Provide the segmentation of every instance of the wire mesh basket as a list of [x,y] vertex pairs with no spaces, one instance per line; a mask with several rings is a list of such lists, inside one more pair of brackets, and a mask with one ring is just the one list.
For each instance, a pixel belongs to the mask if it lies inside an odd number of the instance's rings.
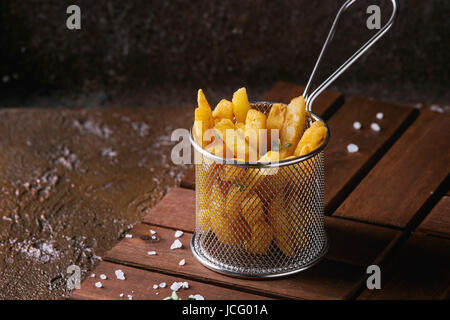
[[[202,264],[218,272],[240,277],[271,277],[287,275],[307,269],[320,260],[328,250],[328,240],[324,224],[324,158],[323,151],[329,139],[329,132],[325,140],[319,148],[301,157],[269,163],[253,163],[232,161],[218,157],[204,150],[190,137],[195,150],[196,164],[196,229],[192,239],[191,246],[193,253]],[[273,102],[254,102],[251,107],[267,114]],[[306,113],[305,130],[314,121],[322,119],[312,113]]]

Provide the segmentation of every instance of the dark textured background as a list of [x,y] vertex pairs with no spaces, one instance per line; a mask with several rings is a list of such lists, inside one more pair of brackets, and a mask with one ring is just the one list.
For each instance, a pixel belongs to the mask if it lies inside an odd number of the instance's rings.
[[[30,97],[63,95],[79,102],[81,96],[82,103],[97,105],[128,93],[147,91],[155,103],[188,103],[195,88],[202,87],[210,90],[210,95],[231,94],[232,90],[244,85],[254,89],[254,93],[261,92],[279,79],[305,83],[339,6],[344,1],[330,0],[313,1],[299,0],[294,1],[240,0],[221,1],[209,0],[143,0],[127,1],[117,0],[29,1],[1,0],[0,11],[0,66],[2,105],[37,103],[41,100],[25,100]],[[450,96],[449,87],[450,32],[448,16],[450,5],[449,0],[399,0],[400,16],[393,29],[364,57],[334,84],[333,88],[344,92],[404,103],[436,103],[447,104]],[[367,5],[379,4],[386,19],[390,13],[390,3],[386,0],[362,0],[344,18],[319,74],[321,80],[372,34],[365,26]],[[66,9],[69,4],[79,4],[82,12],[82,30],[70,32],[66,27]],[[44,99],[43,104],[54,101]]]

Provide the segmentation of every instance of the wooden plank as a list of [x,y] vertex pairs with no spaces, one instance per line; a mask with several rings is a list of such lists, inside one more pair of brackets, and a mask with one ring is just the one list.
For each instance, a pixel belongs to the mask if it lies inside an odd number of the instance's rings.
[[142,221],[148,223],[159,226],[164,226],[169,228],[178,229],[185,231],[193,231],[195,228],[195,191],[184,188],[174,188],[167,193],[161,201],[157,203],[143,219]]
[[414,217],[436,190],[444,181],[450,171],[450,130],[450,116],[435,113],[428,111],[423,111],[418,118],[389,151],[377,164],[337,210],[333,215],[375,223],[404,228],[410,223]]
[[[282,81],[278,81],[263,97],[262,100],[264,100],[276,102],[289,103],[291,99],[298,96],[303,94],[305,87],[306,86],[294,84]],[[330,117],[343,102],[343,94],[336,92],[327,90],[317,97],[312,107],[313,112],[326,120]]]
[[386,252],[390,247],[400,236],[402,232],[388,228],[362,223],[339,218],[325,216],[326,229],[330,240],[330,247],[326,258],[347,263],[366,267],[376,261],[382,260]]
[[195,189],[195,168],[194,166],[186,172],[182,179],[180,183],[180,187],[185,188],[191,189]]
[[417,230],[425,233],[432,234],[445,237],[450,238],[450,197],[444,196],[427,216],[423,222],[418,226]]
[[[334,217],[325,217],[326,228],[329,235],[331,243],[327,258],[336,261],[362,266],[366,266],[379,258],[383,251],[394,239],[400,235],[400,232],[384,227],[376,226]],[[195,191],[178,188],[175,188],[166,195],[166,197],[145,216],[142,221],[148,224],[183,230],[191,232],[195,232],[195,206],[190,205],[195,202]]]
[[[394,141],[399,132],[403,131],[411,121],[417,111],[411,108],[400,107],[395,105],[354,97],[347,101],[328,122],[331,134],[329,145],[325,148],[325,214],[331,214],[354,187]],[[359,147],[359,151],[351,154],[347,150],[348,143],[354,143]],[[382,131],[376,132],[370,129],[370,125],[374,122],[379,123]],[[362,125],[362,129],[356,131],[353,127],[354,121],[359,121]],[[377,112],[382,112],[384,117],[381,121],[376,118]]]
[[439,299],[444,297],[448,293],[448,289],[450,282],[450,240],[425,235],[413,234],[392,258],[392,259],[385,267],[381,267],[382,277],[382,286],[381,290],[366,290],[360,295],[359,299],[379,299],[383,300],[390,299]]
[[[278,102],[289,103],[291,99],[300,95],[303,93],[305,86],[279,81],[260,99],[264,100]],[[326,120],[337,110],[344,100],[342,94],[332,91],[325,91],[315,100],[312,111]],[[183,178],[180,185],[182,187],[195,189],[195,171],[193,167]]]
[[[144,224],[137,224],[132,231],[132,238],[126,238],[106,253],[104,259],[113,262],[190,278],[202,281],[235,288],[255,293],[277,297],[297,299],[344,299],[350,297],[358,289],[356,285],[365,272],[361,267],[329,260],[324,260],[313,268],[297,275],[285,278],[274,280],[259,281],[231,278],[212,271],[200,264],[192,254],[190,248],[191,233],[185,233],[180,239],[184,248],[171,250],[170,246],[174,240],[174,230],[160,227],[155,227]],[[158,236],[158,240],[150,240],[149,233],[150,228],[156,231]],[[178,262],[183,258],[187,263],[183,266],[179,266]],[[156,251],[158,255],[148,255],[147,251]]]
[[[190,295],[201,294],[205,299],[212,300],[253,300],[270,299],[270,298],[203,283],[187,279],[149,271],[108,262],[101,262],[92,273],[82,281],[81,288],[71,291],[70,299],[95,300],[128,300],[130,294],[133,300],[161,300],[166,297],[171,295],[172,291],[170,287],[173,282],[183,282],[187,281],[189,285],[188,289],[181,289],[177,292],[178,296],[184,300]],[[115,270],[123,270],[126,280],[118,280],[115,275]],[[165,282],[167,286],[164,288],[153,289],[153,285],[162,283]],[[95,283],[99,281],[102,283],[102,288],[95,287]],[[103,280],[99,278],[101,274],[107,275],[107,279]],[[90,276],[91,274],[95,274],[94,279]]]

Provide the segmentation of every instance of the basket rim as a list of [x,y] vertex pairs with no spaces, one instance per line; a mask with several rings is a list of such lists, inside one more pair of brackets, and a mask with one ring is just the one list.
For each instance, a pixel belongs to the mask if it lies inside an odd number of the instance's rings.
[[[204,156],[212,160],[223,164],[235,166],[240,167],[263,168],[270,168],[279,167],[296,164],[307,160],[313,157],[321,152],[325,148],[329,141],[330,135],[330,130],[326,122],[320,117],[313,112],[309,112],[312,118],[316,121],[321,121],[327,129],[326,137],[323,143],[319,147],[308,153],[304,155],[291,159],[287,159],[279,161],[273,162],[257,162],[241,161],[233,159],[224,158],[213,154],[209,152],[204,149],[194,140],[192,131],[194,123],[190,126],[189,133],[189,139],[191,144],[195,150],[199,152]],[[280,102],[264,101],[251,101],[250,105],[265,104],[280,104]]]

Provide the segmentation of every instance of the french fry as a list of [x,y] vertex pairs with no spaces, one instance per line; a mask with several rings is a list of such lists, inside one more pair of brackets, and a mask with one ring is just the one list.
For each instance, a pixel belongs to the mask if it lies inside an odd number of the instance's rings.
[[246,88],[241,88],[234,92],[232,100],[233,106],[233,111],[236,121],[244,123],[246,121],[247,113],[250,109],[251,108],[248,99]]
[[255,109],[251,109],[247,112],[247,116],[245,122],[245,136],[251,146],[257,150],[257,154],[259,155],[262,147],[265,147],[260,143],[265,143],[266,149],[267,152],[267,142],[260,138],[265,137],[263,138],[267,139],[266,128],[267,130],[266,121],[266,117],[263,113]]
[[326,137],[327,133],[327,129],[322,122],[316,120],[304,133],[295,150],[294,155],[299,156],[304,155],[314,150],[320,146],[324,141]]
[[216,124],[222,119],[228,119],[233,122],[233,103],[227,100],[223,99],[217,104],[217,105],[213,112],[212,113],[214,124]]
[[211,108],[202,90],[203,89],[199,89],[197,98],[198,108],[202,109],[206,110],[205,111],[208,115],[208,117],[210,120],[209,128],[212,128],[214,124],[213,121]]
[[259,195],[254,194],[245,198],[240,204],[241,210],[242,215],[246,221],[250,226],[254,226],[258,220],[264,221],[265,216],[263,203],[258,196]]
[[302,223],[301,211],[299,213],[297,207],[292,205],[292,203],[286,203],[284,193],[281,189],[272,200],[269,207],[268,220],[272,227],[275,241],[277,245],[286,256],[294,256],[301,248],[306,246],[309,242],[306,231],[300,227]]
[[[277,141],[279,137],[279,132],[282,128],[286,117],[287,106],[283,104],[274,104],[271,108],[268,116],[267,116],[268,144],[271,149],[273,144],[273,143]],[[278,131],[278,134],[274,134],[277,133]]]
[[281,129],[280,134],[280,156],[282,159],[286,158],[294,153],[296,147],[303,133],[305,122],[305,99],[301,96],[291,100],[287,107],[286,115],[285,120]]
[[269,251],[273,236],[271,229],[265,221],[258,220],[252,227],[251,236],[250,240],[249,240],[244,243],[244,247],[247,252],[255,254],[265,254]]

